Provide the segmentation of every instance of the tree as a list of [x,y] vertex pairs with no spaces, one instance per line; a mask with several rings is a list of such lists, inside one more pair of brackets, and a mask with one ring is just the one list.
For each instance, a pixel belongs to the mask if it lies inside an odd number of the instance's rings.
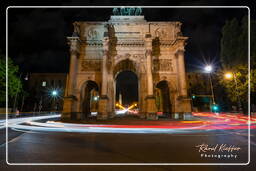
[[[221,48],[220,57],[223,67],[228,68],[237,64],[239,62],[236,60],[240,60],[240,56],[239,58],[237,51],[238,52],[237,48],[239,45],[238,35],[240,35],[240,32],[239,23],[236,18],[235,18],[230,21],[226,21],[226,22],[222,30]],[[231,64],[230,61],[233,61]]]
[[[243,111],[245,112],[247,111],[248,97],[248,80],[249,82],[248,75],[248,17],[244,16],[239,24],[236,18],[226,22],[222,30],[221,49],[221,54],[222,69],[218,72],[219,78],[219,82],[225,89],[228,95],[229,99],[233,102],[238,102],[238,96],[242,104]],[[251,39],[251,51],[250,55],[251,59],[251,68],[250,72],[251,74],[250,78],[251,92],[255,94],[256,90],[256,82],[256,68],[255,70],[256,63],[254,62],[256,58],[256,31],[252,29],[256,29],[256,22],[252,20],[251,23],[251,30],[250,35],[251,33],[250,41]],[[236,78],[236,81],[234,77],[230,80],[224,79],[224,74],[227,72],[232,72]]]
[[[22,84],[20,78],[17,76],[19,68],[15,65],[11,59],[12,58],[8,58],[8,98],[13,98],[17,95],[16,94],[21,92],[22,90]],[[0,57],[0,102],[1,104],[5,103],[6,99],[5,100],[6,94],[6,62],[5,57],[6,56],[2,55]]]

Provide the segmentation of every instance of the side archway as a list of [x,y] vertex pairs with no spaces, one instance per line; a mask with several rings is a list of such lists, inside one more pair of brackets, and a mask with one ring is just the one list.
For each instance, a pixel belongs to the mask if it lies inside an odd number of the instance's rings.
[[80,105],[81,113],[81,120],[83,120],[87,118],[92,115],[92,112],[97,112],[98,110],[99,91],[99,87],[95,81],[89,80],[82,85],[81,90],[81,98],[80,96],[81,102],[81,107]]
[[158,112],[162,112],[164,116],[165,116],[169,117],[171,113],[172,109],[171,110],[172,105],[171,107],[170,95],[170,91],[168,83],[166,80],[161,80],[163,81],[159,81],[156,85],[156,104],[158,111]]

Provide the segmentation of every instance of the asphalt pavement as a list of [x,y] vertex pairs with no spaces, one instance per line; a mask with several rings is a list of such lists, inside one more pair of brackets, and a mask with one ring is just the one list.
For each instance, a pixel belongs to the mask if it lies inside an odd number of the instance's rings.
[[[228,162],[235,163],[247,162],[247,134],[245,130],[206,131],[201,133],[179,134],[116,134],[84,133],[67,133],[25,132],[21,132],[9,130],[8,159],[8,163],[96,163],[180,163],[208,163],[224,163]],[[240,147],[242,150],[236,153],[239,156],[235,159],[202,158],[196,146],[203,143],[210,144],[231,144]],[[30,169],[30,166],[7,166],[5,163],[5,156],[3,156],[6,144],[3,143],[2,138],[4,133],[1,129],[1,163],[4,170],[15,168],[22,170],[21,168]],[[152,166],[151,169],[164,170],[171,168],[180,168],[177,166]],[[251,138],[252,144],[251,154],[255,154],[255,131],[253,130]],[[252,160],[250,166],[235,166],[238,168],[246,168],[254,170],[252,163],[255,166],[255,160]],[[36,168],[57,168],[61,166],[31,166],[31,169]],[[99,166],[99,168],[114,168],[118,166]],[[82,166],[86,168],[98,168],[95,166]],[[209,168],[214,168],[217,166],[209,166]],[[197,168],[197,166],[191,166],[191,168]],[[147,166],[146,168],[151,168]]]

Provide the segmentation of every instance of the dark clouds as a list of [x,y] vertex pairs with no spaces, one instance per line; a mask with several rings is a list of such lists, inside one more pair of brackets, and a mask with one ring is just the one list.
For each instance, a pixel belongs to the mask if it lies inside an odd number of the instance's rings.
[[[100,9],[92,8],[90,9],[11,9],[8,11],[9,15],[9,56],[14,59],[17,64],[19,64],[23,71],[36,72],[67,72],[69,60],[68,47],[66,41],[66,37],[71,35],[73,27],[71,22],[78,21],[107,21],[111,14],[112,9]],[[173,8],[167,9],[152,9],[144,8],[143,13],[148,21],[181,21],[183,24],[182,28],[184,36],[190,37],[186,50],[186,61],[188,70],[195,66],[201,65],[205,57],[209,62],[214,59],[218,61],[220,48],[221,29],[227,19],[231,19],[235,17],[239,19],[247,14],[247,9],[177,9]],[[192,5],[202,4],[202,1],[193,1]],[[71,5],[69,0],[64,3],[64,5]],[[72,0],[72,5],[77,5],[78,2]],[[102,5],[110,5],[106,1]],[[220,5],[218,1],[213,5]],[[179,3],[182,5],[187,5],[189,4]],[[139,2],[140,5],[144,3]]]

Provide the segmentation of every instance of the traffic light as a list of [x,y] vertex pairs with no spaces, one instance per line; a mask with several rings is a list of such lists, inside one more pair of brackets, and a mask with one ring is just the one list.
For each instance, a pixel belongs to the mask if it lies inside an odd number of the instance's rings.
[[192,99],[195,99],[197,97],[194,95],[192,95]]
[[219,108],[217,104],[214,104],[212,107],[212,111],[214,112],[218,112],[219,110]]

